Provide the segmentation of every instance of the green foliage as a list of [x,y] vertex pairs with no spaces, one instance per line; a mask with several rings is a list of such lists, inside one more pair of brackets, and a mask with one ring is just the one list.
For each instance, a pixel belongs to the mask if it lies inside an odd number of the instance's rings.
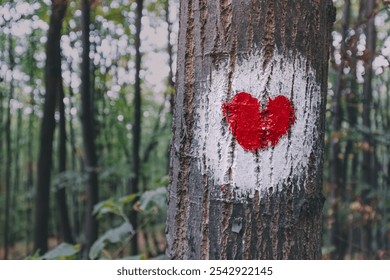
[[139,195],[137,194],[130,194],[132,195],[125,196],[118,199],[111,198],[101,202],[96,205],[95,205],[93,213],[95,215],[100,219],[105,215],[109,213],[122,217],[125,221],[127,221],[127,217],[125,213],[124,208],[126,205],[130,204],[136,200]]
[[[89,253],[89,257],[92,259],[96,259],[103,253],[106,258],[112,258],[125,247],[131,239],[136,230],[139,231],[143,228],[145,229],[151,226],[155,218],[166,211],[166,201],[167,191],[166,187],[158,187],[158,188],[138,194],[133,194],[117,198],[111,198],[101,202],[94,207],[93,213],[101,220],[110,215],[110,214],[120,218],[121,224],[115,228],[110,228],[104,233],[100,237],[93,245]],[[141,220],[145,221],[147,222],[142,224],[135,230],[129,221],[125,206],[130,206],[135,205],[131,209],[131,211],[138,211],[141,215]],[[144,254],[137,256],[129,256],[125,259],[140,259],[144,258]],[[109,249],[114,247],[112,246],[117,245],[115,251],[110,253]],[[115,220],[111,215],[110,217],[111,221]],[[166,182],[165,178],[160,181],[162,182]]]
[[40,259],[53,260],[58,259],[63,260],[67,260],[76,259],[77,255],[80,251],[80,245],[73,245],[65,243],[62,243],[56,247],[43,255]]
[[117,227],[112,229],[110,229],[106,232],[100,237],[98,239],[93,245],[90,250],[89,255],[89,259],[94,259],[98,258],[99,255],[109,243],[111,244],[115,244],[129,239],[134,232],[133,226],[128,222],[126,221]]
[[166,202],[167,191],[166,187],[161,187],[154,190],[144,192],[141,196],[140,199],[140,207],[141,211],[145,211],[148,209],[150,209],[155,206],[160,210],[164,209],[166,205],[167,200]]

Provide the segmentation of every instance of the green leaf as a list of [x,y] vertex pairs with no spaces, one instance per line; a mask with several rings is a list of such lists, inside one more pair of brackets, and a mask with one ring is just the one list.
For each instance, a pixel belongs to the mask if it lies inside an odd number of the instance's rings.
[[35,251],[33,255],[30,255],[26,257],[26,260],[39,260],[41,259],[40,254],[38,249],[37,251]]
[[141,254],[142,255],[127,256],[121,259],[124,260],[145,260],[148,258],[145,255]]
[[120,198],[120,203],[124,204],[124,205],[132,203],[135,199],[136,200],[139,195],[140,194],[135,193],[137,194],[133,194],[126,196]]
[[118,243],[124,241],[128,236],[133,234],[134,232],[133,226],[128,222],[124,222],[123,224],[118,227],[109,230],[102,235],[92,246],[90,250],[89,255],[90,259],[96,259],[107,244],[108,243]]
[[112,213],[117,215],[121,215],[122,210],[120,205],[118,205],[113,199],[109,199],[99,203],[94,206],[93,213],[95,216],[96,214],[98,218],[101,218],[104,214],[108,213]]
[[57,259],[65,259],[76,255],[80,250],[80,246],[78,245],[73,245],[66,243],[62,243],[56,247],[42,256],[41,259],[46,259],[50,260]]
[[157,205],[160,209],[163,209],[166,205],[166,201],[167,191],[166,187],[161,187],[154,190],[144,192],[141,196],[140,201],[140,206],[141,210],[146,210],[151,203],[153,203]]

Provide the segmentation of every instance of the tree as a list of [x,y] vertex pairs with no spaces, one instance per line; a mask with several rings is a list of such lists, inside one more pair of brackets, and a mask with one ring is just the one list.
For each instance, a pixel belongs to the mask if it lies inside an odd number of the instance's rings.
[[[375,11],[377,8],[377,1],[373,0],[363,2],[367,20],[365,28],[366,39],[367,43],[365,53],[367,54],[368,58],[364,60],[364,65],[365,71],[362,98],[363,103],[362,122],[365,129],[369,132],[372,128],[372,117],[373,93],[372,85],[373,75],[373,62],[375,58],[376,33],[375,22]],[[366,148],[363,151],[362,174],[362,181],[366,184],[365,189],[362,194],[363,203],[369,205],[373,203],[370,200],[370,195],[369,195],[373,188],[377,188],[377,184],[375,180],[377,177],[377,168],[375,168],[375,144],[371,133],[365,133],[363,137]],[[364,231],[362,232],[363,238],[363,247],[368,252],[368,256],[372,256],[372,239],[373,241],[371,221],[369,219],[364,226]]]
[[327,67],[330,32],[334,17],[332,1],[325,0],[317,1],[231,1],[181,0],[177,80],[176,85],[177,92],[173,124],[173,138],[171,146],[171,166],[167,226],[167,256],[173,259],[320,259],[323,196],[322,191],[322,180],[325,97],[327,89]]
[[98,202],[98,185],[97,166],[98,162],[97,158],[95,140],[94,112],[91,91],[90,52],[90,11],[91,9],[89,0],[82,0],[82,43],[83,49],[82,54],[81,77],[81,92],[82,114],[81,119],[83,140],[85,151],[85,165],[88,176],[88,183],[86,192],[87,198],[86,204],[85,233],[86,241],[84,251],[87,253],[97,238],[98,234],[98,222],[96,218],[93,214],[93,208]]
[[[60,81],[57,86],[58,86],[57,92],[58,96],[58,108],[60,120],[59,121],[59,133],[58,156],[58,168],[60,174],[65,174],[66,170],[67,155],[66,140],[67,136],[66,129],[65,104],[64,103],[64,90],[62,82],[62,77],[60,77]],[[56,199],[58,204],[60,227],[61,225],[61,231],[64,242],[71,244],[75,242],[72,235],[72,231],[69,218],[67,201],[66,188],[62,186],[58,186],[58,188],[56,191]]]
[[[331,126],[332,132],[330,147],[329,164],[329,181],[331,185],[332,192],[331,195],[332,215],[333,225],[330,234],[330,239],[335,247],[336,248],[331,257],[333,259],[343,259],[347,248],[347,232],[341,217],[339,209],[341,202],[345,196],[345,178],[346,170],[344,170],[343,162],[340,156],[341,150],[341,135],[340,137],[344,112],[342,106],[342,92],[346,86],[346,78],[344,74],[344,70],[347,66],[347,61],[343,60],[337,71],[335,86],[335,90],[332,101],[332,122]],[[343,57],[347,57],[347,45],[348,31],[350,27],[350,18],[351,2],[350,0],[346,0],[343,9],[342,28],[341,33],[342,39],[340,47],[340,52]]]
[[55,127],[55,112],[57,96],[58,96],[59,84],[62,80],[61,75],[61,50],[60,46],[62,23],[65,16],[67,5],[67,0],[52,0],[52,14],[51,12],[46,49],[45,86],[46,90],[40,134],[37,179],[37,187],[35,213],[34,246],[34,250],[40,250],[40,253],[45,253],[48,248],[48,233],[49,211],[50,190],[52,162],[53,142]]
[[[141,79],[140,75],[141,67],[141,54],[140,50],[141,42],[140,36],[141,32],[141,25],[143,6],[143,0],[137,0],[136,16],[135,29],[136,27],[135,44],[135,49],[136,53],[135,58],[135,69],[134,98],[134,113],[133,136],[133,174],[134,172],[131,182],[130,193],[139,193],[140,164],[141,123]],[[131,242],[133,255],[138,252],[137,234],[135,233]],[[137,214],[134,210],[130,217],[130,221],[134,228],[137,228]]]
[[[6,195],[5,202],[5,206],[4,233],[4,259],[8,259],[9,233],[10,235],[10,218],[11,196],[11,169],[12,163],[11,124],[11,102],[13,98],[15,88],[13,78],[10,83],[9,93],[9,97],[7,103],[7,110],[5,128],[6,135],[5,139],[6,145],[6,150],[7,158],[6,156],[5,179],[5,189]],[[10,33],[8,37],[9,44],[8,49],[9,58],[10,62],[10,68],[13,72],[15,65],[13,43],[13,39]]]

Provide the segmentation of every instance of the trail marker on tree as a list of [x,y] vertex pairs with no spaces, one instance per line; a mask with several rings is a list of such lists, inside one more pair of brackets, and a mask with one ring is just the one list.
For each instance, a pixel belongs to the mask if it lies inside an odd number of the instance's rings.
[[174,259],[317,259],[321,257],[321,213],[323,204],[322,187],[322,167],[325,102],[327,86],[327,67],[330,32],[334,16],[332,0],[308,1],[279,0],[275,1],[191,0],[182,0],[180,8],[180,22],[176,89],[177,93],[173,123],[173,138],[171,146],[171,165],[167,226],[167,257]]

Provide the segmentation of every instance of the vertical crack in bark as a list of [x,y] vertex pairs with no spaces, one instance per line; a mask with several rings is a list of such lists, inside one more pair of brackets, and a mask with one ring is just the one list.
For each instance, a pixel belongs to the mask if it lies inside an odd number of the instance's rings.
[[[247,44],[246,46],[249,52],[251,51],[253,47],[254,33],[254,23],[253,14],[255,13],[249,13],[249,24],[247,28]],[[251,9],[254,10],[256,5],[255,2],[257,1],[253,0],[251,2]]]
[[204,191],[202,207],[203,208],[202,219],[201,225],[202,225],[201,233],[202,235],[200,254],[200,258],[204,260],[210,259],[209,258],[209,206],[210,208],[209,199],[209,193],[210,193],[208,189],[208,178],[206,174],[204,174],[203,177],[203,184],[205,189]]
[[233,38],[232,45],[230,53],[229,62],[228,82],[227,102],[228,101],[231,99],[232,91],[233,73],[234,75],[235,68],[237,61],[237,31],[236,29],[233,33]]
[[220,229],[221,242],[220,245],[220,254],[219,259],[225,260],[227,259],[227,255],[229,236],[230,235],[229,228],[229,221],[232,214],[233,206],[232,198],[231,194],[232,190],[231,186],[225,189],[227,194],[224,197],[222,209],[222,219]]
[[293,240],[294,240],[292,235],[294,223],[294,219],[293,210],[294,209],[293,202],[293,184],[292,179],[293,168],[291,165],[290,175],[288,179],[285,194],[286,205],[286,209],[284,217],[284,221],[282,224],[285,230],[283,231],[285,232],[284,236],[285,236],[282,249],[282,259],[288,259],[291,249],[293,245]]
[[264,190],[264,193],[260,200],[261,205],[263,205],[264,209],[260,214],[262,218],[263,226],[262,231],[263,235],[261,241],[261,245],[260,250],[262,254],[261,259],[272,259],[272,251],[271,234],[271,214],[272,216],[271,210],[272,198],[269,194],[267,190]]
[[[263,111],[269,101],[269,93],[270,85],[273,74],[274,69],[273,60],[271,63],[270,73],[268,74],[266,87],[264,88],[264,92],[262,96],[261,105]],[[265,70],[264,68],[264,72],[266,72]]]
[[216,37],[214,41],[214,44],[213,49],[211,54],[212,56],[212,63],[216,69],[217,71],[219,67],[220,56],[219,54],[221,50],[221,38],[219,29],[219,25],[218,18],[216,18],[215,21]]
[[207,6],[206,0],[199,0],[200,13],[201,27],[200,25],[201,35],[201,45],[202,55],[202,59],[204,59],[204,53],[206,37],[206,26],[208,17]]
[[245,217],[245,224],[243,236],[243,253],[242,258],[248,260],[252,259],[251,252],[252,242],[252,236],[253,218],[254,218],[252,213],[253,211],[253,203],[252,199],[248,199],[248,203],[244,205]]
[[[290,48],[291,50],[292,48],[294,57],[295,57],[296,53],[297,53],[296,48],[296,42],[298,31],[298,23],[300,18],[300,14],[297,14],[297,15],[293,17],[292,24],[292,31],[290,40],[291,42],[291,46]],[[294,2],[297,6],[294,11],[297,13],[300,13],[300,5],[299,0],[298,2]]]
[[[278,211],[278,218],[275,224],[278,230],[275,234],[275,238],[277,239],[277,243],[274,250],[274,258],[277,259],[283,259],[282,249],[285,241],[285,224],[284,226],[286,212],[285,193],[283,190],[278,193],[278,195],[277,199],[279,200],[277,213]],[[280,187],[285,188],[285,184]]]
[[253,219],[254,221],[252,225],[252,232],[253,238],[251,243],[252,245],[252,252],[253,250],[252,257],[254,259],[260,259],[261,257],[261,242],[263,239],[263,231],[264,229],[260,213],[261,209],[260,193],[256,190],[254,195],[253,204]]
[[280,16],[278,16],[278,20],[279,18],[281,19],[277,21],[280,24],[278,29],[277,32],[279,36],[281,42],[280,43],[283,47],[284,45],[283,52],[284,56],[287,56],[289,51],[287,47],[286,46],[286,42],[287,38],[286,38],[287,18],[287,12],[293,12],[293,9],[291,9],[291,5],[289,5],[289,0],[285,0],[278,2],[278,4],[276,9],[280,14]]
[[220,5],[221,19],[223,27],[224,33],[224,38],[225,48],[229,39],[231,24],[232,26],[232,0],[220,0]]
[[186,240],[189,205],[189,183],[191,164],[191,146],[193,137],[194,113],[194,106],[193,102],[194,98],[195,66],[195,58],[194,51],[195,47],[194,42],[194,21],[193,0],[188,0],[188,15],[186,35],[185,54],[185,69],[184,86],[185,90],[184,95],[184,122],[183,126],[184,130],[184,135],[182,140],[183,149],[179,156],[180,168],[177,189],[177,194],[178,198],[177,203],[177,210],[175,218],[176,226],[176,236],[173,247],[176,248],[175,253],[175,257],[180,259],[184,258],[186,252],[187,244]]
[[280,201],[276,202],[275,200],[278,200],[278,195],[277,191],[269,190],[270,206],[270,211],[269,209],[270,217],[270,240],[272,245],[268,247],[270,247],[270,258],[273,259],[278,259],[277,256],[277,247],[279,238],[278,237],[278,233],[281,231],[278,229],[278,225],[277,222],[280,214],[279,211]]
[[221,244],[220,259],[227,259],[227,254],[228,244],[230,233],[230,220],[232,217],[233,210],[234,186],[232,183],[232,168],[234,161],[234,154],[236,143],[236,141],[232,138],[229,154],[230,154],[229,158],[231,158],[231,163],[227,171],[228,178],[229,182],[226,186],[223,194],[222,205],[222,219],[220,228]]
[[272,59],[274,54],[275,44],[275,18],[274,3],[273,1],[269,1],[265,24],[264,28],[265,32],[262,40],[264,61],[263,64],[263,68],[264,70]]

